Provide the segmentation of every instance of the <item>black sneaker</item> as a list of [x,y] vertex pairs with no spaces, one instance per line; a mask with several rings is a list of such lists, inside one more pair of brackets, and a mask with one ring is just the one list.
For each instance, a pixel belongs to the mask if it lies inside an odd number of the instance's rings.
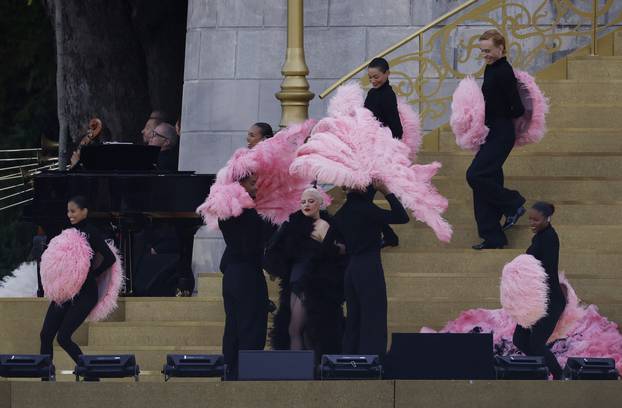
[[517,210],[515,214],[511,216],[507,216],[504,224],[502,228],[503,232],[507,230],[513,226],[518,222],[519,218],[523,216],[526,212],[525,208],[522,206],[517,209]]

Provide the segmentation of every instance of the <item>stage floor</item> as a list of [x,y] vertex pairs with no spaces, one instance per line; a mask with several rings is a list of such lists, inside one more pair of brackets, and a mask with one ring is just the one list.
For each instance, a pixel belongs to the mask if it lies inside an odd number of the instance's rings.
[[181,382],[173,379],[167,383],[149,382],[116,382],[84,383],[67,382],[47,383],[31,381],[10,381],[0,380],[0,408],[25,408],[44,407],[48,408],[117,407],[146,408],[173,407],[185,408],[198,407],[239,408],[244,407],[265,408],[325,408],[329,407],[350,408],[412,408],[427,407],[441,408],[492,407],[496,408],[575,407],[620,407],[622,402],[622,381],[569,381],[563,382],[541,381],[361,381],[269,382]]

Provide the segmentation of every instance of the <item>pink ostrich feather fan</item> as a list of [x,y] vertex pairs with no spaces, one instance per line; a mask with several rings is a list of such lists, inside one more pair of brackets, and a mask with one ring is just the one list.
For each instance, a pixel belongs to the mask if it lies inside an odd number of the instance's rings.
[[546,116],[549,110],[549,101],[543,93],[536,83],[534,78],[528,73],[524,71],[515,70],[514,72],[517,79],[519,92],[525,111],[523,115],[515,120],[516,137],[515,146],[521,146],[540,142],[546,133]]
[[528,329],[539,320],[546,315],[548,303],[548,290],[546,273],[540,262],[531,255],[522,254],[504,266],[502,274],[500,290],[500,299],[503,309],[520,325]]
[[[220,220],[238,216],[247,208],[255,208],[260,215],[276,224],[280,224],[288,219],[289,215],[297,210],[302,192],[311,185],[313,179],[298,175],[289,175],[289,168],[296,156],[296,152],[309,136],[316,121],[308,120],[303,123],[292,125],[278,132],[275,136],[259,143],[252,149],[238,149],[223,169],[220,170],[205,202],[197,208],[197,212],[202,215],[205,223],[209,228],[216,229]],[[254,201],[238,182],[242,178],[251,174],[257,175],[257,194]]]
[[123,265],[119,251],[112,242],[108,241],[107,243],[115,257],[115,261],[112,266],[102,273],[97,279],[98,290],[99,298],[98,302],[94,308],[90,313],[87,320],[95,322],[105,320],[117,307],[118,297],[124,285],[124,274]]
[[41,259],[41,280],[46,297],[57,304],[61,304],[71,299],[78,294],[87,277],[93,252],[85,235],[73,227],[65,230],[51,240]]
[[393,138],[389,129],[381,126],[372,113],[363,106],[362,91],[358,85],[352,83],[340,87],[329,104],[328,117],[320,120],[313,130],[307,143],[298,149],[296,158],[290,167],[290,173],[324,183],[364,190],[375,178],[385,183],[390,190],[398,196],[406,208],[410,209],[416,218],[431,227],[441,241],[447,242],[451,239],[452,227],[441,217],[448,204],[447,199],[438,193],[430,181],[440,167],[440,162],[427,165],[413,165],[410,159],[411,148],[399,140]]
[[480,87],[472,76],[468,76],[461,80],[452,97],[450,123],[451,128],[456,138],[456,142],[460,148],[473,151],[478,151],[480,146],[485,143],[489,130],[485,123],[485,101]]
[[421,122],[419,114],[414,111],[411,106],[402,98],[398,98],[398,110],[403,130],[402,142],[407,145],[410,149],[409,157],[412,161],[416,161],[416,155],[419,151],[423,140],[423,135],[421,129]]

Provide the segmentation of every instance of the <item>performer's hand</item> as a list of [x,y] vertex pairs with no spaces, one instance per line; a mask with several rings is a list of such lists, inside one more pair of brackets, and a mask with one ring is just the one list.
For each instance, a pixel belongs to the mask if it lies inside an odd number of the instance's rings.
[[384,195],[390,194],[390,192],[389,190],[384,183],[378,180],[374,180],[373,182],[373,186],[376,190],[380,192]]

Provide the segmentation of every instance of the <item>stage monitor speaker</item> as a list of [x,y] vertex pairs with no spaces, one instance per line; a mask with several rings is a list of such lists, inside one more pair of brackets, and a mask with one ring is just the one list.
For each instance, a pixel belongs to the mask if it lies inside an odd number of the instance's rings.
[[614,359],[610,358],[597,358],[575,357],[569,357],[564,368],[564,378],[572,380],[615,380],[619,379],[619,373],[616,368]]
[[382,378],[382,367],[378,355],[323,355],[321,360],[320,371],[320,378],[323,380],[344,380],[365,379],[370,380]]
[[465,334],[443,333],[393,333],[391,348],[383,362],[385,379],[494,379],[494,363],[492,334],[471,333]]
[[78,382],[81,376],[86,380],[90,380],[104,378],[118,378],[133,377],[137,382],[140,371],[134,355],[81,355],[75,368],[74,373]]
[[52,363],[52,358],[48,355],[26,355],[10,354],[8,355],[0,355],[0,377],[17,378],[39,378],[46,379],[51,381],[55,381],[55,367]]
[[162,372],[164,376],[165,381],[172,377],[223,377],[225,372],[224,355],[186,355],[168,354],[166,363],[163,368]]
[[495,366],[496,378],[500,380],[547,380],[549,376],[549,371],[545,363],[544,357],[536,356],[527,356],[518,355],[514,356],[495,356]]
[[253,380],[257,381],[272,380],[314,380],[314,351],[247,351],[239,350],[238,380]]

